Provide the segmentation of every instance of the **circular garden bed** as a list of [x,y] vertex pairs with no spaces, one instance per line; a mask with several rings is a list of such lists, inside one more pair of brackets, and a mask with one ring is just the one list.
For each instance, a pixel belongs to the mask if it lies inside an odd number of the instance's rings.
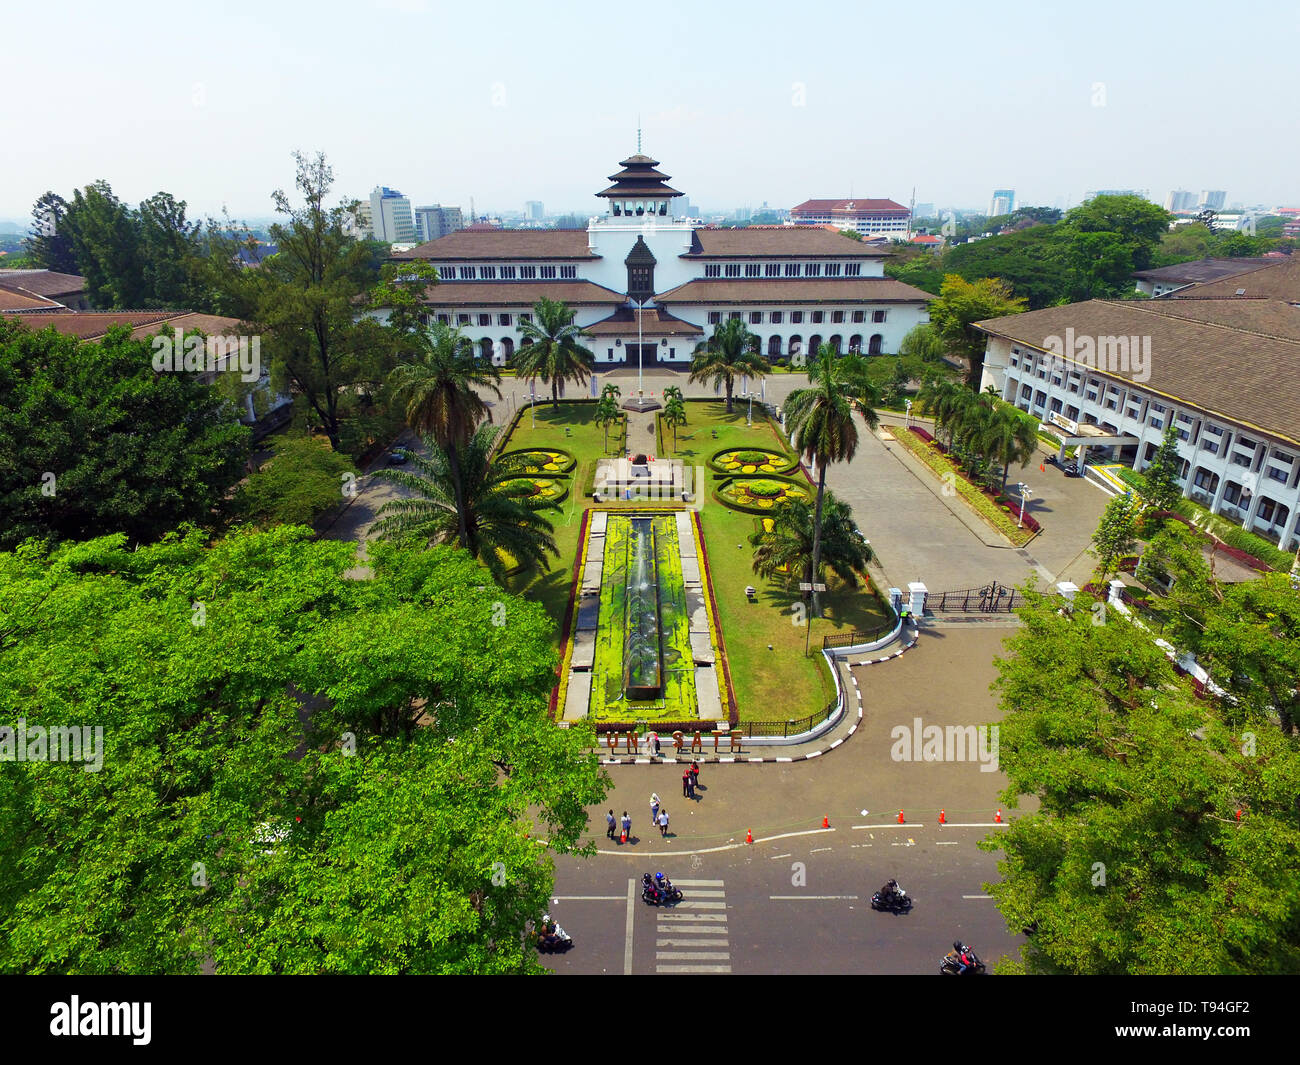
[[523,473],[536,474],[545,477],[562,476],[573,470],[577,460],[573,455],[560,449],[526,449],[503,453],[500,459],[518,462]]
[[566,481],[553,478],[530,477],[510,479],[502,482],[502,487],[510,491],[522,502],[530,506],[553,505],[562,502],[567,496],[569,489]]
[[760,448],[731,448],[716,453],[710,461],[710,466],[717,472],[734,475],[783,474],[795,469],[797,461],[781,452]]
[[808,486],[790,478],[774,477],[739,477],[723,482],[717,489],[717,498],[731,508],[753,513],[768,513],[787,501],[809,501],[813,495]]

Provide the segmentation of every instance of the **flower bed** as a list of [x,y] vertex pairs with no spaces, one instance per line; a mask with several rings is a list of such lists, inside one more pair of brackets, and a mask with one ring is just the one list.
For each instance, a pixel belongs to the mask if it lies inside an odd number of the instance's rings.
[[793,457],[774,450],[748,447],[725,449],[716,453],[709,461],[710,467],[716,472],[736,475],[747,474],[784,474],[794,469],[797,463]]
[[571,454],[561,449],[525,449],[503,453],[499,458],[520,461],[522,471],[528,474],[538,474],[551,477],[566,475],[572,471],[576,464],[576,458]]
[[522,502],[530,506],[547,506],[559,504],[567,497],[569,489],[566,481],[552,478],[517,478],[502,482],[502,487],[508,490]]
[[795,500],[806,501],[811,498],[809,490],[793,479],[776,477],[764,478],[739,477],[726,480],[718,485],[715,495],[726,506],[749,513],[763,514],[771,512],[784,502]]

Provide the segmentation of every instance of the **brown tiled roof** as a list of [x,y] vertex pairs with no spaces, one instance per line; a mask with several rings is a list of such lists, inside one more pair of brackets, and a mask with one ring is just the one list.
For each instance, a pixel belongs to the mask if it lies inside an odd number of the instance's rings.
[[530,307],[543,297],[573,305],[608,305],[626,303],[626,296],[590,282],[579,280],[562,281],[484,282],[446,282],[427,288],[423,302],[429,306],[481,306],[514,305]]
[[513,230],[475,231],[461,230],[394,255],[393,259],[458,260],[546,259],[550,260],[599,258],[589,251],[586,230]]
[[174,311],[117,311],[113,312],[77,312],[11,315],[7,317],[20,322],[35,331],[52,327],[59,333],[85,340],[97,339],[105,335],[115,324],[132,327],[131,337],[138,339],[155,335],[160,328],[179,328],[190,331],[201,331],[208,335],[238,332],[241,323],[236,319]]
[[1251,296],[1213,299],[1197,296],[1203,289],[1196,288],[1188,290],[1191,295],[1182,298],[1172,297],[1151,301],[1154,309],[1167,316],[1243,329],[1262,335],[1300,341],[1300,307],[1284,301]]
[[640,311],[624,308],[609,317],[584,328],[584,332],[596,336],[625,336],[637,333],[637,315],[641,316],[641,334],[649,337],[702,336],[704,331],[697,326],[677,318],[657,308]]
[[1255,330],[1275,324],[1277,308],[1268,301],[1220,300],[1216,308],[1201,307],[1201,312],[1221,317],[1236,315],[1237,326],[1192,319],[1177,312],[1182,301],[1116,301],[1094,300],[1067,306],[1047,308],[975,323],[980,330],[1044,351],[1048,336],[1064,338],[1069,327],[1077,336],[1126,336],[1151,337],[1149,381],[1133,381],[1133,370],[1089,368],[1096,375],[1133,382],[1136,387],[1300,444],[1300,410],[1290,383],[1300,379],[1300,341],[1271,336]]
[[1175,295],[1183,296],[1215,298],[1237,296],[1240,289],[1243,296],[1259,296],[1291,302],[1300,301],[1300,256],[1293,256],[1269,260],[1266,265],[1250,272],[1199,285],[1191,289],[1181,291]]
[[714,279],[694,280],[657,296],[657,300],[667,303],[794,303],[927,302],[934,299],[933,295],[891,278],[762,279]]
[[858,258],[878,258],[889,254],[881,249],[870,247],[833,229],[819,227],[774,226],[725,229],[697,228],[694,233],[692,250],[683,256],[694,258],[724,257],[733,258],[749,256],[771,258],[809,255]]
[[889,199],[809,199],[791,209],[791,215],[807,213],[812,214],[826,214],[830,213],[853,214],[864,212],[899,211],[908,214],[908,208]]
[[29,293],[16,290],[0,285],[0,312],[37,311],[58,309],[64,306],[49,299]]
[[1133,276],[1140,279],[1154,281],[1194,283],[1206,283],[1249,272],[1267,266],[1276,265],[1278,259],[1262,258],[1207,258],[1146,270],[1135,271]]
[[40,269],[34,270],[0,270],[0,287],[21,289],[26,292],[40,296],[51,297],[81,293],[85,291],[85,278],[81,276]]

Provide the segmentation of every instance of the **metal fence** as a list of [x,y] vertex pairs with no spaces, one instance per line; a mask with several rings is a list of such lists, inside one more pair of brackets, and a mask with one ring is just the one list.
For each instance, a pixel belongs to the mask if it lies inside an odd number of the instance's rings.
[[1017,598],[1015,589],[993,582],[986,586],[927,594],[926,609],[932,612],[976,612],[981,613],[1012,612]]
[[857,630],[845,633],[838,633],[824,636],[822,646],[824,650],[872,642],[881,638],[893,631],[894,623],[888,623],[870,630]]
[[788,737],[806,732],[827,720],[834,714],[839,704],[837,699],[830,701],[823,710],[803,718],[795,720],[777,721],[741,721],[737,726],[747,737]]

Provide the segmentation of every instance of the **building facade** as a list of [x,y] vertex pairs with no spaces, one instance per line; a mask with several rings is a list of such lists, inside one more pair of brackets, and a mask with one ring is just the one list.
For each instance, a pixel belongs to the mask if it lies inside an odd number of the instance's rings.
[[371,217],[371,229],[374,239],[388,243],[411,243],[415,241],[415,229],[410,200],[399,192],[385,187],[376,187],[370,195]]
[[484,356],[501,365],[516,351],[519,323],[530,319],[535,302],[544,297],[570,305],[599,366],[640,365],[687,368],[696,346],[727,318],[745,321],[765,358],[798,360],[827,342],[842,352],[893,353],[911,328],[928,320],[929,294],[883,275],[887,249],[871,247],[828,228],[780,226],[716,229],[673,216],[672,204],[681,194],[669,186],[656,161],[639,153],[623,161],[610,186],[597,194],[609,204],[606,215],[592,219],[586,230],[463,230],[393,257],[431,262],[441,278],[426,294],[427,317],[459,328]]
[[886,234],[905,239],[910,227],[910,212],[908,208],[888,199],[816,199],[805,201],[791,209],[789,222],[794,225],[832,226],[866,235]]
[[437,204],[414,208],[415,239],[421,243],[432,241],[464,228],[463,216],[460,207],[447,207]]
[[995,189],[992,194],[989,212],[989,217],[997,217],[1011,214],[1015,209],[1015,191],[1011,189]]

